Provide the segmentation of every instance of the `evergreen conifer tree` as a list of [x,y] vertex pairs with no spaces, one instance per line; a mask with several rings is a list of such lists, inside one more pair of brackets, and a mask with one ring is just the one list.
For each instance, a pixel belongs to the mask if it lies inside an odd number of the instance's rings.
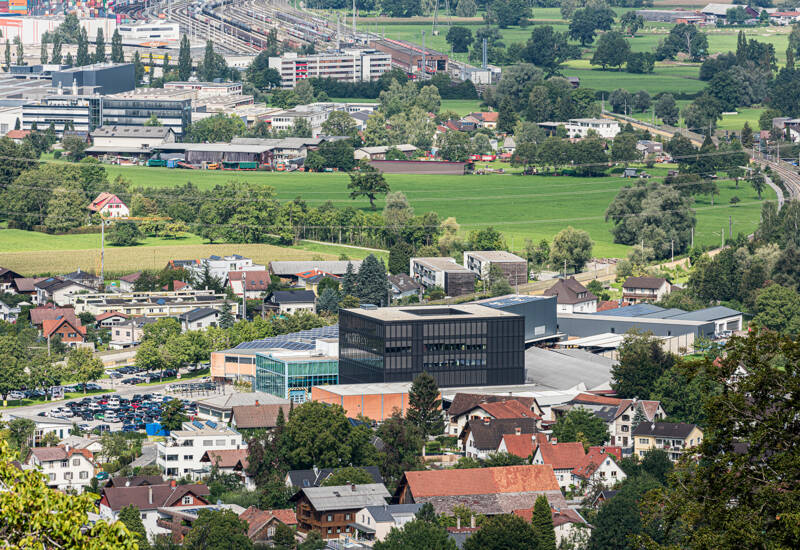
[[550,506],[545,496],[541,495],[536,500],[532,516],[532,524],[537,540],[536,550],[557,550],[556,538]]
[[388,305],[388,298],[389,286],[385,266],[382,261],[379,261],[374,255],[370,254],[362,263],[358,273],[357,280],[356,296],[363,303],[378,305]]
[[348,262],[345,274],[342,280],[342,294],[346,296],[348,295],[355,296],[356,288],[356,276],[352,262]]
[[88,49],[88,37],[86,29],[82,28],[79,35],[77,51],[75,62],[77,66],[83,66],[87,65],[91,62]]
[[184,34],[181,40],[179,53],[178,66],[179,79],[182,81],[187,81],[191,75],[192,67],[192,63],[189,40],[187,35]]
[[118,30],[119,29],[115,29],[111,41],[111,61],[115,63],[120,63],[124,62],[124,56],[121,36]]
[[219,320],[219,327],[225,329],[232,327],[234,323],[234,319],[232,313],[232,309],[230,303],[226,300],[222,307],[221,314]]
[[407,416],[407,420],[419,428],[425,438],[432,435],[438,435],[444,432],[444,423],[439,396],[439,389],[433,377],[428,372],[423,372],[415,378],[410,389]]
[[102,28],[98,28],[96,36],[96,48],[94,56],[94,63],[103,63],[106,58],[105,43]]

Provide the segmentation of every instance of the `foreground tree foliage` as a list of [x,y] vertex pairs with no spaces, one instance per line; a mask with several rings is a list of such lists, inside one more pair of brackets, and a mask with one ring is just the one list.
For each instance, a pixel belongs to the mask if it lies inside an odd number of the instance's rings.
[[680,548],[699,549],[722,548],[797,548],[800,544],[800,484],[800,420],[797,397],[800,393],[800,343],[770,331],[757,331],[744,338],[732,338],[727,345],[727,354],[708,369],[723,388],[721,394],[706,398],[705,406],[708,422],[702,444],[693,452],[685,456],[669,479],[668,487],[651,492],[645,500],[645,522],[659,526],[660,537],[644,533],[638,537],[637,548]]
[[409,402],[407,414],[407,420],[418,428],[424,437],[441,434],[444,430],[444,422],[439,395],[439,389],[433,377],[426,372],[422,372],[413,382],[409,394]]
[[46,487],[44,475],[34,470],[21,470],[13,463],[18,457],[11,453],[7,441],[0,439],[0,527],[0,540],[5,548],[78,548],[90,550],[133,550],[137,548],[135,536],[130,533],[122,522],[108,523],[100,520],[89,527],[88,513],[95,511],[94,501],[98,496],[87,492],[79,496],[67,495]]

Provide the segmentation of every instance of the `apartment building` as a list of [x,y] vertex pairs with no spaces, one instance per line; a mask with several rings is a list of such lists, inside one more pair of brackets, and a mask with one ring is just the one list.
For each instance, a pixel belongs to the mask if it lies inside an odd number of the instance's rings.
[[473,292],[475,287],[476,273],[456,262],[454,258],[444,257],[427,257],[423,258],[410,258],[410,276],[419,282],[426,290],[435,287],[441,287],[447,296],[457,296]]
[[593,131],[600,137],[606,139],[613,139],[620,131],[619,123],[615,120],[602,118],[598,119],[590,118],[577,118],[569,120],[565,127],[569,137],[576,138],[584,138],[588,136],[589,131]]
[[246,449],[247,445],[238,431],[211,421],[203,423],[196,420],[192,422],[184,422],[181,430],[173,430],[165,441],[156,443],[156,463],[164,472],[166,477],[175,478],[189,477],[193,479],[198,479],[208,474],[210,464],[201,462],[202,457],[209,451]]
[[514,286],[527,283],[528,277],[526,260],[512,253],[505,251],[464,251],[464,266],[477,274],[481,280],[485,280],[489,278],[490,270],[493,265],[497,266],[508,281],[510,285]]
[[699,445],[703,438],[703,432],[695,424],[683,423],[659,422],[652,423],[642,422],[633,430],[634,446],[634,452],[640,459],[652,450],[663,450],[673,462],[677,461],[686,450]]
[[630,277],[622,284],[623,296],[623,300],[630,303],[634,304],[642,302],[654,302],[659,301],[670,293],[672,286],[666,279],[657,277]]
[[164,83],[164,89],[183,90],[188,90],[195,93],[197,99],[201,99],[242,95],[242,82],[195,82],[173,81]]
[[269,57],[269,67],[278,71],[281,76],[281,87],[286,88],[293,88],[299,80],[310,78],[330,78],[342,81],[355,82],[376,80],[391,67],[392,58],[390,54],[371,49],[349,49],[338,52],[327,52],[309,55],[300,55],[295,52],[288,52],[279,57]]
[[[172,291],[114,293],[91,293],[71,295],[70,302],[75,308],[76,315],[87,311],[95,316],[114,311],[132,316],[165,317],[171,316],[177,317],[199,307],[208,307],[221,310],[227,299],[224,294],[217,294],[210,290],[178,290]],[[231,307],[231,312],[234,316],[238,314],[238,301],[228,302]]]
[[32,448],[29,456],[23,465],[29,469],[37,468],[46,476],[48,486],[62,491],[74,490],[80,493],[88,486],[95,472],[95,466],[93,454],[85,449],[74,449],[67,446],[59,446],[55,447],[36,447]]

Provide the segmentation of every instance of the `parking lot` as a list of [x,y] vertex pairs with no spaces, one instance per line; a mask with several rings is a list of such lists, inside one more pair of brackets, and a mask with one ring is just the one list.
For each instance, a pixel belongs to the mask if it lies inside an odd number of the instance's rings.
[[[197,413],[196,399],[231,391],[229,387],[212,382],[208,377],[194,378],[184,381],[176,380],[160,383],[161,373],[148,373],[155,384],[144,387],[123,383],[128,379],[142,376],[137,371],[127,369],[122,375],[127,378],[110,378],[86,385],[86,391],[97,393],[67,400],[45,401],[31,405],[7,409],[4,413],[15,413],[31,416],[56,418],[73,422],[84,432],[100,433],[107,431],[144,432],[147,424],[160,422],[163,409],[166,403],[173,399],[181,400],[185,414],[191,420]],[[46,392],[40,390],[36,392],[25,391],[15,398],[42,398]],[[197,373],[202,366],[181,369],[181,376],[190,376]],[[60,386],[66,392],[83,392],[83,385]],[[60,394],[60,390],[56,391],[56,399]],[[167,370],[163,376],[167,379]]]

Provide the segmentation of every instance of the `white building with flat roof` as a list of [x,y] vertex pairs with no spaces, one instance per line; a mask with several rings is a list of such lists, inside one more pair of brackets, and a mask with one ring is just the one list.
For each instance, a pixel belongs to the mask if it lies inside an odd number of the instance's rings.
[[165,472],[165,477],[180,478],[188,476],[192,479],[198,479],[207,475],[208,463],[202,463],[201,459],[207,451],[247,449],[247,445],[243,440],[241,433],[229,427],[210,421],[202,422],[196,420],[192,422],[184,422],[181,430],[173,430],[165,441],[156,443],[156,464]]
[[336,51],[307,55],[300,55],[295,52],[288,52],[279,57],[269,57],[269,67],[277,70],[281,76],[281,87],[286,88],[293,88],[298,81],[309,78],[330,78],[343,81],[353,82],[377,80],[382,74],[390,69],[392,60],[391,55],[372,49],[349,49],[341,51]]
[[578,118],[569,120],[565,127],[569,137],[574,138],[583,138],[587,137],[590,129],[597,133],[599,137],[607,139],[612,139],[620,132],[620,128],[619,124],[616,120],[600,118]]

